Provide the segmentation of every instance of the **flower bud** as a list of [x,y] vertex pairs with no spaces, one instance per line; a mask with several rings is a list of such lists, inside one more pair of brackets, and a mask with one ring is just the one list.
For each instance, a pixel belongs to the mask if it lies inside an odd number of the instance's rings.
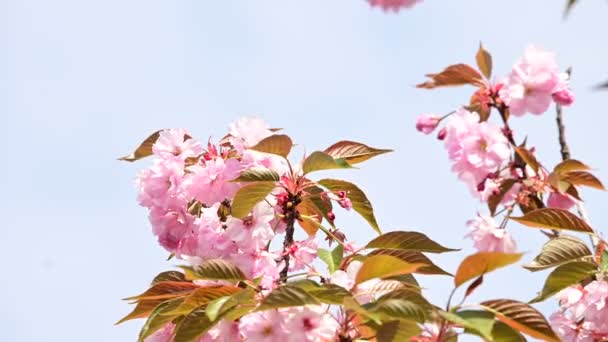
[[352,203],[350,199],[346,198],[343,198],[338,201],[338,202],[341,207],[345,209],[350,210],[352,207]]
[[555,102],[560,105],[564,106],[568,106],[572,104],[575,100],[575,96],[571,89],[567,87],[564,88],[552,94],[552,97]]
[[331,211],[330,210],[327,214],[327,218],[332,222],[335,221],[335,217],[336,218],[334,213]]
[[439,122],[441,118],[438,116],[434,114],[421,114],[416,120],[416,129],[421,132],[425,134],[429,134],[433,132],[439,123]]
[[438,133],[437,135],[437,139],[442,141],[443,140],[445,139],[447,135],[447,131],[446,128],[442,128]]

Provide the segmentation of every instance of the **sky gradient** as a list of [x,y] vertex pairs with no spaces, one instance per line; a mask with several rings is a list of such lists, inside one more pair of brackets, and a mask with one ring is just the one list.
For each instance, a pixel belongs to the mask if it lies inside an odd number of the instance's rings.
[[[145,211],[135,203],[134,174],[149,163],[119,163],[116,158],[130,152],[145,136],[159,128],[184,127],[201,140],[223,137],[229,122],[241,116],[256,115],[290,134],[303,151],[323,148],[340,139],[358,140],[377,147],[392,148],[396,151],[363,164],[359,170],[329,173],[352,180],[367,191],[382,230],[420,230],[448,247],[461,248],[460,257],[472,252],[470,240],[463,240],[466,221],[484,210],[451,171],[442,143],[417,133],[412,124],[420,112],[447,113],[465,102],[471,88],[426,91],[413,88],[425,75],[457,62],[472,62],[480,40],[494,55],[495,75],[504,75],[530,43],[555,51],[562,67],[572,66],[577,103],[565,113],[573,156],[593,166],[602,180],[608,179],[608,160],[605,156],[608,94],[591,90],[592,86],[608,78],[608,48],[604,45],[608,11],[606,1],[582,1],[567,21],[562,20],[563,0],[459,1],[431,0],[398,15],[370,9],[364,0],[289,0],[157,1],[0,0],[0,144],[5,160],[0,172],[3,247],[0,252],[3,267],[0,291],[5,294],[0,341],[134,341],[142,320],[113,326],[131,307],[119,299],[142,291],[154,275],[175,265],[152,237]],[[541,287],[543,275],[512,267],[486,277],[483,288],[474,294],[472,301],[502,297],[530,300]],[[516,133],[529,135],[530,144],[536,146],[541,160],[550,166],[560,159],[553,111],[543,116],[514,119]],[[596,228],[607,233],[606,194],[584,190],[589,212]],[[545,239],[539,232],[512,225],[511,231],[529,261]],[[373,232],[357,215],[339,215],[339,225],[360,243],[370,238]],[[450,291],[451,278],[420,278],[435,304],[443,305]],[[459,257],[445,254],[433,259],[446,270],[455,271]],[[538,306],[546,313],[556,308],[551,300]]]

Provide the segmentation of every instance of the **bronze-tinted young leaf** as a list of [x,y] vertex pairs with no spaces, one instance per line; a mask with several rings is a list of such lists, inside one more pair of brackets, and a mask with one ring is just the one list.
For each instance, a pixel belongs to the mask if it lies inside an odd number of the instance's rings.
[[423,233],[411,231],[393,231],[381,235],[370,241],[366,246],[366,248],[374,248],[393,249],[413,251],[436,253],[440,253],[453,251],[457,251],[458,249],[447,248],[437,243],[429,238]]
[[255,298],[256,292],[251,288],[246,288],[232,295],[218,298],[208,303],[206,309],[206,316],[212,321],[216,321],[221,317],[230,320],[236,320],[255,309],[256,303]]
[[410,263],[403,261],[398,258],[386,255],[374,255],[366,258],[363,262],[355,278],[355,283],[359,284],[365,281],[375,278],[387,278],[393,276],[413,273],[424,264]]
[[509,265],[519,261],[523,254],[519,253],[484,252],[479,252],[469,256],[464,259],[459,266],[454,279],[455,286],[459,286],[468,281],[495,270]]
[[289,285],[283,285],[273,290],[262,302],[257,311],[261,311],[273,309],[307,305],[311,304],[316,305],[320,304],[319,300],[300,287]]
[[377,328],[376,335],[377,342],[392,342],[409,341],[411,337],[419,335],[422,329],[414,322],[405,320],[392,320],[394,321],[385,322],[379,327]]
[[193,342],[197,341],[210,329],[214,326],[216,322],[212,322],[207,316],[205,312],[205,307],[201,307],[193,311],[182,319],[175,327],[175,331],[174,342]]
[[272,135],[266,138],[265,138],[258,142],[255,146],[249,149],[253,150],[266,153],[275,154],[283,157],[287,157],[291,150],[293,143],[290,137],[286,135]]
[[397,319],[404,319],[422,323],[427,319],[428,313],[427,309],[414,302],[400,298],[390,298],[388,299],[380,300],[364,305],[364,306],[369,312],[377,314],[384,320]]
[[606,190],[601,181],[592,174],[588,172],[582,171],[574,171],[565,174],[562,179],[564,181],[577,186],[586,186],[600,190]]
[[478,67],[485,77],[489,79],[491,77],[493,65],[492,61],[492,57],[490,53],[484,49],[481,43],[480,44],[478,51],[476,55],[476,62]]
[[150,314],[147,320],[141,329],[139,335],[138,342],[144,342],[144,340],[155,332],[164,327],[168,323],[172,321],[176,316],[168,315],[164,313],[171,311],[180,305],[183,299],[181,298],[177,298],[172,300],[171,300],[160,303]]
[[598,271],[598,266],[592,262],[578,261],[573,261],[575,262],[566,263],[559,266],[548,275],[542,290],[530,303],[534,303],[542,301],[552,296],[558,292],[570,286],[580,282]]
[[551,342],[559,342],[560,340],[550,326],[542,314],[535,309],[530,305],[513,300],[507,299],[500,299],[483,302],[481,305],[495,314],[498,319],[509,326],[525,334],[538,339]]
[[494,215],[499,204],[501,203],[505,196],[517,182],[515,179],[506,179],[500,184],[499,191],[491,195],[488,200],[488,206],[491,214]]
[[305,189],[307,194],[303,199],[308,200],[313,203],[316,208],[323,216],[327,222],[329,222],[332,227],[335,227],[334,221],[330,218],[328,213],[333,211],[333,207],[331,201],[328,199],[324,199],[322,195],[324,191],[323,189],[317,186],[310,186]]
[[255,168],[248,169],[242,172],[239,177],[233,180],[235,182],[276,182],[280,181],[280,177],[278,173],[274,170],[262,167],[253,167]]
[[323,215],[320,213],[315,204],[311,199],[305,197],[297,206],[297,211],[300,215],[300,219],[298,219],[298,223],[302,228],[310,237],[315,236],[323,219]]
[[574,214],[566,210],[554,208],[542,208],[527,213],[521,217],[510,217],[510,219],[518,222],[526,226],[534,228],[541,228],[561,230],[568,230],[586,233],[593,233],[593,229],[583,220]]
[[538,172],[540,165],[535,156],[529,150],[522,146],[520,146],[515,148],[515,151],[520,158],[524,161],[526,165],[530,166],[534,172]]
[[566,235],[561,235],[547,241],[543,247],[540,254],[531,262],[523,266],[527,269],[533,272],[557,266],[572,261],[578,261],[586,257],[590,257],[592,253],[583,241],[575,237]]
[[316,171],[335,169],[340,169],[353,168],[345,159],[339,158],[335,158],[324,152],[319,151],[315,151],[307,157],[304,161],[302,169],[305,174]]
[[157,140],[162,130],[158,130],[145,139],[135,150],[134,152],[129,155],[119,158],[119,160],[133,162],[151,155],[153,154],[152,147]]
[[483,77],[477,70],[466,64],[456,64],[448,67],[439,73],[435,74],[427,74],[426,76],[431,79],[416,86],[419,88],[432,89],[437,87],[446,86],[454,86],[465,85],[467,84],[476,86],[483,85]]
[[310,290],[307,292],[321,302],[326,304],[337,305],[341,305],[346,297],[350,297],[352,296],[350,292],[340,286],[332,284],[326,284]]
[[425,265],[415,271],[415,273],[433,275],[444,275],[453,276],[448,272],[447,272],[436,265],[427,257],[423,253],[415,251],[402,250],[394,249],[377,249],[373,251],[368,255],[387,255],[391,256],[396,257],[404,261],[411,263],[417,263]]
[[353,184],[342,180],[330,179],[321,179],[318,183],[329,190],[335,192],[340,191],[344,191],[348,194],[346,196],[351,200],[353,209],[363,217],[379,235],[381,233],[380,229],[375,218],[372,205],[363,191]]
[[332,145],[323,151],[333,158],[338,158],[343,159],[352,165],[358,163],[363,162],[371,158],[386,153],[393,151],[389,149],[377,149],[361,143],[346,140],[344,141],[340,141]]
[[243,281],[248,279],[241,270],[231,262],[221,259],[211,259],[203,262],[201,265],[193,267],[185,266],[179,266],[185,271],[187,279],[206,280],[215,280],[238,281]]
[[254,182],[244,186],[238,190],[232,202],[231,211],[232,216],[241,219],[245,218],[257,204],[265,199],[275,187],[275,182]]
[[473,281],[467,288],[465,292],[465,298],[470,296],[477,288],[483,284],[484,275],[482,274]]
[[162,272],[155,277],[152,282],[151,285],[153,285],[160,282],[167,281],[174,281],[181,282],[186,281],[185,276],[182,272],[176,271],[164,271],[166,272]]
[[180,305],[172,310],[165,313],[167,315],[185,315],[197,308],[205,305],[218,298],[231,295],[241,291],[241,288],[234,286],[204,286],[206,287],[201,287],[195,290],[184,298]]
[[580,161],[573,159],[570,159],[563,161],[556,165],[554,168],[553,172],[558,175],[563,175],[570,172],[577,171],[585,171],[590,170],[590,167]]
[[457,312],[449,312],[438,310],[438,314],[444,319],[448,321],[456,324],[466,329],[475,332],[488,341],[492,341],[492,333],[495,323],[494,314],[487,311],[478,311],[468,310]]
[[342,245],[338,244],[331,252],[320,247],[317,252],[319,258],[326,263],[330,274],[338,269],[342,261],[344,253],[344,249]]
[[516,330],[512,328],[506,324],[500,321],[495,321],[492,331],[492,342],[526,342],[526,339]]

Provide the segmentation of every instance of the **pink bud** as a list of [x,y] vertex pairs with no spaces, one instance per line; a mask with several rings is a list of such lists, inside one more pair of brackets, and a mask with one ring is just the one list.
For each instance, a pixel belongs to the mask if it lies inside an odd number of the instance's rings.
[[340,199],[346,198],[346,191],[337,191],[337,194]]
[[567,87],[564,88],[552,94],[553,99],[556,103],[560,105],[567,106],[571,105],[575,100],[575,96],[571,89]]
[[352,207],[352,203],[350,199],[346,198],[343,198],[338,201],[338,202],[341,207],[345,209],[350,210]]
[[335,222],[335,218],[336,218],[334,213],[330,211],[327,214],[328,219],[333,222],[334,220]]
[[439,123],[440,119],[442,119],[438,116],[433,114],[421,114],[416,120],[416,129],[421,132],[425,134],[429,134],[433,132]]
[[437,135],[437,139],[439,140],[443,140],[445,139],[447,135],[447,131],[446,128],[442,128],[438,133]]

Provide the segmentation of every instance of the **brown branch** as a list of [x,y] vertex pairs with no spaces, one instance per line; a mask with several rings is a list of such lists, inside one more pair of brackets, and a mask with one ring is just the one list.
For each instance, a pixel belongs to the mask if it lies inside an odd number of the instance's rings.
[[563,119],[563,109],[561,105],[557,104],[556,107],[556,119],[558,130],[558,136],[560,147],[560,151],[562,160],[567,160],[571,158],[570,150],[566,140],[565,131],[565,127]]
[[295,223],[297,212],[295,209],[296,205],[295,204],[299,200],[291,198],[286,204],[284,208],[285,221],[286,221],[285,237],[283,243],[283,260],[285,264],[283,268],[280,272],[280,278],[282,282],[286,282],[288,274],[290,261],[289,248],[293,243],[294,241]]

